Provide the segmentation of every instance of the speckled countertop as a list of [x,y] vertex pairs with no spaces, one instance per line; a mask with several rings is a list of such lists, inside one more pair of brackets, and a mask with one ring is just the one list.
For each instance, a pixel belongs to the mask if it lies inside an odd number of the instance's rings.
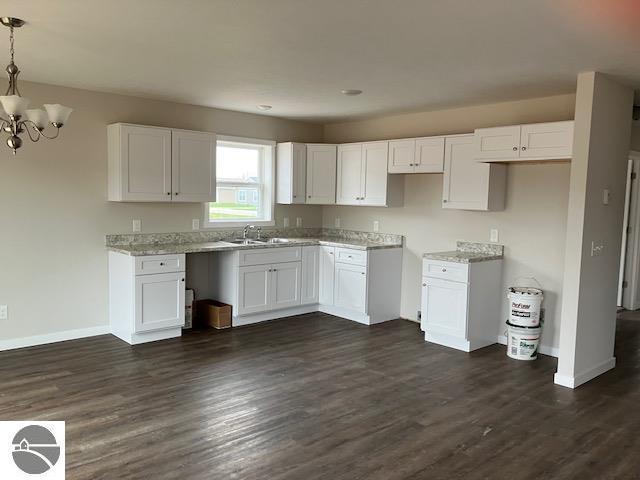
[[461,263],[471,263],[494,260],[503,259],[504,246],[496,244],[458,241],[456,250],[452,251],[425,253],[422,258],[434,260]]
[[402,247],[402,235],[383,234],[331,229],[292,229],[291,231],[273,230],[265,230],[265,238],[285,238],[289,241],[285,243],[260,243],[244,245],[230,243],[224,240],[241,237],[241,233],[232,231],[202,232],[190,232],[171,234],[142,234],[108,235],[106,239],[107,250],[134,256],[196,253],[241,250],[247,249],[278,248],[297,246],[323,245],[343,247],[362,250],[366,250]]

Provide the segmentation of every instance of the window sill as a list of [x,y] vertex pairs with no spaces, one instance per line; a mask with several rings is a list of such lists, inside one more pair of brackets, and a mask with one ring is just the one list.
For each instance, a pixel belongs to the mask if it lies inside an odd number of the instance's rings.
[[251,220],[249,219],[245,221],[205,221],[202,228],[209,229],[229,229],[234,228],[243,227],[247,225],[264,226],[275,226],[275,221],[273,220],[265,221],[267,220]]

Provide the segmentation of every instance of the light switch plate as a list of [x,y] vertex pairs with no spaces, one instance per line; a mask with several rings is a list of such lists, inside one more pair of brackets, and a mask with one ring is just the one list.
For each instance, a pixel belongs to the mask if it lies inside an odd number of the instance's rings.
[[303,221],[302,217],[296,217],[296,226],[297,228],[301,228],[303,225]]
[[334,221],[334,227],[336,228],[340,228],[341,226],[341,219],[338,217],[336,217]]
[[499,233],[498,229],[491,229],[490,234],[490,241],[493,242],[498,242],[499,240]]
[[602,199],[603,205],[609,205],[610,201],[610,190],[608,189],[604,189],[603,192],[603,197]]
[[288,228],[290,225],[290,221],[289,217],[284,217],[283,220],[283,224],[284,228]]
[[0,320],[7,320],[8,316],[8,306],[6,305],[0,305]]
[[378,222],[377,220],[373,222],[373,230],[374,232],[378,232],[379,230],[379,220]]
[[141,220],[139,219],[134,219],[132,223],[132,226],[133,232],[140,232],[141,230]]
[[200,220],[198,219],[192,219],[192,230],[199,230],[200,228]]

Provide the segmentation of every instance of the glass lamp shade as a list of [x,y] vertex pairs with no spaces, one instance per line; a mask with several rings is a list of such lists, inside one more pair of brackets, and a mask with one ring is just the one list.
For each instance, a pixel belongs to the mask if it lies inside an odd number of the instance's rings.
[[34,123],[39,130],[43,130],[47,125],[49,121],[49,117],[45,111],[41,109],[30,109],[26,111],[26,115],[29,120]]
[[16,95],[10,95],[6,96],[0,96],[0,102],[3,108],[8,115],[23,116],[29,103],[29,100],[23,97]]
[[50,122],[55,126],[60,127],[65,124],[69,116],[73,111],[71,108],[58,104],[45,104],[44,106],[48,114]]

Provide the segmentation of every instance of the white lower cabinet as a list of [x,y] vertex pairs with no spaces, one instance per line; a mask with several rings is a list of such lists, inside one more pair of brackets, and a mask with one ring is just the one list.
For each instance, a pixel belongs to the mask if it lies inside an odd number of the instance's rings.
[[501,260],[493,260],[468,264],[424,259],[423,264],[421,313],[421,328],[425,333],[425,340],[431,342],[469,352],[470,351],[496,343],[499,333],[500,322],[501,288]]
[[271,265],[259,265],[255,266],[247,266],[239,267],[238,276],[237,312],[239,315],[265,311],[269,309],[271,301],[269,289],[270,285]]
[[270,307],[273,309],[279,309],[293,307],[301,304],[301,262],[291,262],[272,265],[272,270],[270,279],[271,283],[271,298]]
[[179,336],[184,323],[185,305],[185,255],[164,255],[135,257],[110,251],[109,256],[109,314],[111,333],[131,344],[135,344]]
[[356,311],[362,313],[366,313],[367,297],[367,267],[342,263],[335,263],[335,279],[334,302],[335,306]]
[[317,304],[319,297],[319,289],[320,277],[319,272],[320,252],[321,246],[306,246],[302,248],[302,257],[301,304],[305,305],[310,304]]
[[332,305],[334,304],[335,267],[335,247],[329,246],[319,246],[319,304]]

